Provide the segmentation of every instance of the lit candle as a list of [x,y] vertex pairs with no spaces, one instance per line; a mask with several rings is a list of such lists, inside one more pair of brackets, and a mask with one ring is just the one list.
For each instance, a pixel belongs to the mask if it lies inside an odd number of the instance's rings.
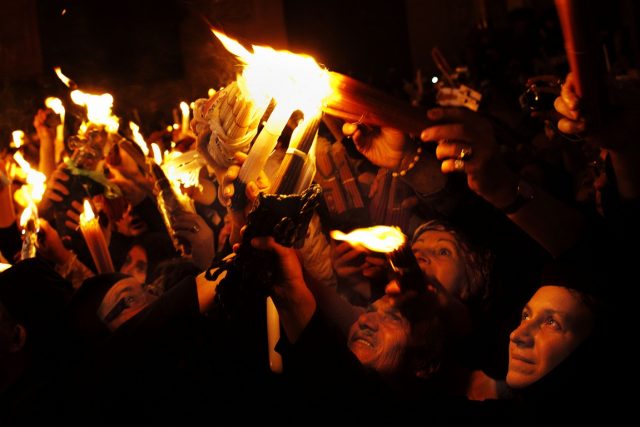
[[36,257],[37,245],[37,234],[39,230],[39,222],[37,208],[35,204],[32,201],[24,210],[20,218],[20,226],[22,229],[22,234],[23,242],[21,252],[21,260],[32,258]]
[[80,227],[81,231],[92,257],[98,273],[105,273],[114,272],[114,268],[112,262],[104,236],[97,217],[96,218],[89,202],[86,198],[84,201],[84,209],[80,216]]
[[187,136],[189,131],[190,111],[189,105],[185,102],[181,102],[180,104],[180,108],[182,113],[181,132],[181,137],[185,137]]
[[267,297],[266,301],[267,319],[267,332],[269,356],[269,365],[273,373],[282,373],[283,368],[281,355],[275,350],[275,347],[280,338],[280,328],[279,315],[271,297]]

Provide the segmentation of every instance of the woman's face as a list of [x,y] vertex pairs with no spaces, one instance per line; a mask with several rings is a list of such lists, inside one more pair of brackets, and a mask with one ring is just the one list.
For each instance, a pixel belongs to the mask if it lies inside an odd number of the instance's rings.
[[381,298],[368,307],[367,311],[360,315],[359,319],[351,327],[348,340],[349,347],[363,365],[371,368],[382,374],[392,374],[399,368],[407,348],[410,336],[410,325],[408,321],[400,312],[394,304],[392,298],[386,296]]
[[469,284],[465,264],[464,253],[456,238],[452,233],[445,231],[431,230],[427,230],[420,235],[412,245],[412,250],[421,269],[426,276],[428,282],[444,290],[449,294],[458,297]]
[[121,273],[127,274],[132,276],[141,283],[146,283],[148,263],[146,251],[141,246],[135,245],[129,251],[125,261],[120,270]]
[[542,378],[569,356],[575,349],[591,332],[593,317],[589,309],[571,292],[567,288],[556,286],[542,286],[534,295],[524,308],[520,325],[510,334],[509,357],[509,366],[506,380],[508,385],[513,388],[525,388]]

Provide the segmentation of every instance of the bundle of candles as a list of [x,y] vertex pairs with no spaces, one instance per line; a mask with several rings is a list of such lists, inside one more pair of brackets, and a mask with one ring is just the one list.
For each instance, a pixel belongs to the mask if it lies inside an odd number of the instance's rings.
[[267,107],[268,102],[256,103],[246,95],[244,79],[240,75],[239,79],[217,93],[209,100],[200,100],[196,101],[194,112],[197,136],[197,149],[213,167],[227,169],[233,162],[234,154],[239,151],[244,152],[249,151],[249,146],[256,133],[259,122]]
[[346,234],[338,230],[333,230],[330,234],[333,239],[341,241],[346,241],[355,246],[359,245],[373,252],[384,254],[386,259],[390,280],[395,279],[402,291],[412,290],[420,292],[424,291],[424,277],[414,256],[407,238],[397,227],[381,226],[375,226],[369,228],[357,229]]

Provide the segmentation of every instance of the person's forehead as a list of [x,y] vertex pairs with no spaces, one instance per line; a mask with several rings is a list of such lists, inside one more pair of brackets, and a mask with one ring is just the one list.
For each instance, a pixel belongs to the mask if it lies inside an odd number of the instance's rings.
[[442,240],[447,240],[457,244],[458,241],[456,237],[452,232],[443,230],[426,230],[418,236],[414,243],[414,244],[423,243],[429,243],[436,242]]
[[569,317],[578,317],[588,314],[588,309],[575,295],[566,288],[560,286],[546,285],[539,288],[529,302],[528,306],[533,309],[538,310],[554,311]]

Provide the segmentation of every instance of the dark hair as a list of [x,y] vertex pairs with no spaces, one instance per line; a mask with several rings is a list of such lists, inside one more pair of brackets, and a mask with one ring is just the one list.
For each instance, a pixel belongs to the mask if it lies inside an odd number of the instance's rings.
[[157,278],[156,268],[161,262],[175,257],[178,255],[174,248],[170,238],[165,232],[151,232],[149,233],[145,233],[137,237],[130,246],[127,252],[136,246],[143,248],[146,254],[147,260],[146,283],[151,283]]

